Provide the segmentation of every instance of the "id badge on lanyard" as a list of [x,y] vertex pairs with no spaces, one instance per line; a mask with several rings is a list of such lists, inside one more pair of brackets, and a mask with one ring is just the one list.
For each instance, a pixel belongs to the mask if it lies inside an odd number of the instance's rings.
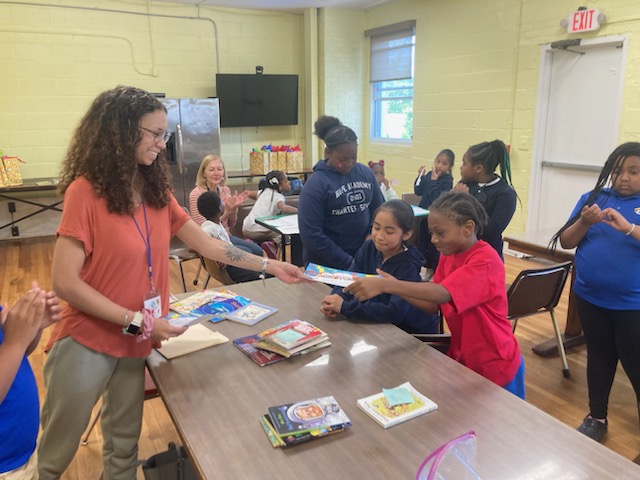
[[156,291],[153,278],[152,260],[150,238],[148,222],[146,212],[146,208],[143,199],[142,204],[146,230],[146,239],[138,223],[132,214],[132,218],[136,226],[145,245],[150,283],[150,290],[145,294],[143,299],[145,310],[149,310],[155,318],[162,317],[162,301],[160,293]]

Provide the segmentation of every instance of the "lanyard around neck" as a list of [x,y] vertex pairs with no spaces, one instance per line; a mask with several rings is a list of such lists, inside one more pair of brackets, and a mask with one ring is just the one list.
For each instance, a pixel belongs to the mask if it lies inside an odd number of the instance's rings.
[[142,204],[144,218],[146,231],[146,239],[138,223],[132,214],[132,218],[145,245],[148,267],[148,271],[150,282],[151,290],[155,291],[154,283],[153,279],[152,262],[150,239],[149,229],[145,205],[143,199]]

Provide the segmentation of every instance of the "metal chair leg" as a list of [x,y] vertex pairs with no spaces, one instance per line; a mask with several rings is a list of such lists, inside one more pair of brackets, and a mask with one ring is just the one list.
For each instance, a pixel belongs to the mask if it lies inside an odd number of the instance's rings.
[[88,440],[91,433],[93,429],[97,423],[101,415],[101,408],[100,408],[91,421],[84,437],[81,441],[81,446],[85,446],[88,444]]
[[558,343],[558,350],[561,357],[562,364],[563,370],[563,376],[566,378],[570,377],[570,372],[563,343],[561,334],[557,322],[555,315],[554,309],[551,309],[550,312],[555,333],[556,338]]
[[187,290],[182,263],[180,260],[177,260],[181,276],[182,283],[183,287],[183,290],[186,294]]
[[[201,272],[202,267],[202,263],[201,261],[198,265],[193,282],[194,287],[196,285],[197,285],[199,280],[199,276]],[[204,288],[206,289],[206,285]]]

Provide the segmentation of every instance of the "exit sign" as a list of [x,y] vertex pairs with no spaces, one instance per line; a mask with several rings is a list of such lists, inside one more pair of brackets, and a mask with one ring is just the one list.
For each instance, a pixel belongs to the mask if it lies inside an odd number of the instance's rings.
[[600,22],[599,17],[602,13],[597,9],[585,9],[573,12],[567,19],[567,33],[573,33],[584,32],[596,30],[600,29]]

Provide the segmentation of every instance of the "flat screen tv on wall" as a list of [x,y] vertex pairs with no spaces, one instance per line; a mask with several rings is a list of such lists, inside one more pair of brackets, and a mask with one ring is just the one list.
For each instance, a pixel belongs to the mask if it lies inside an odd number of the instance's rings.
[[216,92],[220,106],[220,127],[244,127],[298,125],[298,75],[245,74],[216,74]]

